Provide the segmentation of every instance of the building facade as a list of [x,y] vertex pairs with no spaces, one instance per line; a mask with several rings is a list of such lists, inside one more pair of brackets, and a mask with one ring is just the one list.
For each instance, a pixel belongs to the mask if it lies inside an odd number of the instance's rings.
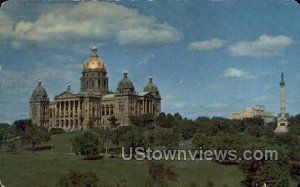
[[230,114],[230,119],[235,119],[240,120],[248,118],[260,117],[261,118],[265,121],[265,123],[275,122],[275,117],[270,112],[266,112],[264,107],[260,105],[256,105],[255,107],[248,107],[239,112],[234,112]]
[[80,81],[81,85],[81,89],[79,93],[74,93],[69,85],[65,91],[55,97],[53,101],[49,100],[46,90],[42,85],[41,81],[39,81],[30,98],[30,117],[34,125],[43,126],[49,129],[54,128],[61,128],[67,131],[86,129],[93,126],[102,127],[106,127],[110,125],[113,118],[119,125],[130,125],[131,123],[130,118],[136,116],[140,116],[144,114],[149,114],[155,117],[161,112],[161,99],[159,91],[157,87],[153,82],[153,78],[150,76],[148,82],[144,88],[143,92],[139,93],[136,91],[133,83],[128,77],[128,73],[124,71],[122,80],[118,84],[118,86],[115,92],[109,91],[109,80],[104,62],[97,56],[97,47],[92,47],[91,56],[84,62],[82,74]]

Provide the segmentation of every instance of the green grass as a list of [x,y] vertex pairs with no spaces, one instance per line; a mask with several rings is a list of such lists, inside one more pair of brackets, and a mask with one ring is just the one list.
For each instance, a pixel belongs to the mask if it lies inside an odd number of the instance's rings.
[[56,134],[51,136],[51,140],[50,145],[54,146],[54,152],[63,153],[67,153],[71,152],[70,139],[75,136],[79,132],[70,132],[72,133]]
[[[70,154],[70,145],[69,140],[77,133],[66,133],[62,134],[52,135],[52,141],[41,146],[54,146],[54,149],[42,151],[33,154],[28,151],[18,154],[5,153],[0,153],[0,179],[6,187],[46,187],[44,186],[51,187],[55,185],[59,177],[70,170],[91,171],[96,173],[102,181],[113,186],[121,179],[125,179],[130,187],[134,186],[141,187],[145,182],[148,172],[148,168],[147,161],[125,161],[120,158],[109,158],[101,160],[96,160],[90,161],[84,160],[79,156]],[[209,181],[213,182],[215,187],[221,187],[225,185],[232,187],[236,187],[241,186],[240,183],[244,178],[243,174],[238,168],[238,166],[228,166],[217,164],[211,162],[197,161],[169,161],[169,163],[175,167],[175,170],[179,177],[177,186],[189,186],[192,181],[203,186]],[[297,186],[293,180],[290,186]],[[25,148],[24,150],[29,150]]]
[[[119,158],[115,159],[107,159],[90,161],[82,160],[79,156],[61,155],[17,154],[5,154],[3,157],[3,173],[1,173],[2,182],[9,187],[17,187],[22,186],[26,187],[45,186],[54,186],[59,176],[71,169],[75,169],[83,171],[91,171],[96,173],[102,180],[111,185],[115,185],[121,178],[125,179],[130,186],[143,186],[145,180],[147,175],[147,161],[125,161]],[[185,161],[173,161],[169,162],[174,166],[177,173],[178,173],[181,186],[188,186],[192,180],[202,184],[210,181],[214,182],[215,186],[222,186],[225,184],[232,187],[239,186],[239,182],[243,178],[242,174],[236,166],[224,166],[207,162]]]

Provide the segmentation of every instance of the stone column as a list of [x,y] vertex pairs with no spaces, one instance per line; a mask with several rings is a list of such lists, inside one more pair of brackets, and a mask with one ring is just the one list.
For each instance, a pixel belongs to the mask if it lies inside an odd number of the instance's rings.
[[65,101],[64,104],[64,118],[66,119],[68,115],[68,101]]
[[283,76],[283,72],[281,75],[280,89],[281,101],[281,116],[282,118],[286,117],[286,104],[285,89],[285,84]]
[[286,133],[288,130],[288,121],[286,115],[286,110],[285,91],[285,87],[284,76],[282,72],[281,76],[280,87],[280,103],[281,105],[280,112],[281,110],[280,115],[277,121],[277,126],[275,130],[275,133]]

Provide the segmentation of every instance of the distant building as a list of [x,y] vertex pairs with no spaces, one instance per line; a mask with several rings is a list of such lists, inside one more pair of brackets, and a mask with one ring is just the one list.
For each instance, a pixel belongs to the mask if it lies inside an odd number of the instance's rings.
[[[107,126],[112,122],[109,120],[117,120],[117,123],[121,125],[131,125],[130,117],[139,116],[143,114],[149,114],[155,117],[160,113],[161,107],[161,99],[159,91],[157,87],[153,82],[152,76],[151,78],[150,76],[148,82],[141,93],[136,92],[133,82],[129,78],[127,72],[123,72],[123,77],[118,84],[118,86],[115,92],[109,91],[109,80],[106,69],[104,64],[97,54],[97,48],[93,46],[91,56],[84,62],[83,67],[82,75],[80,80],[81,84],[81,88],[80,92],[76,93],[71,90],[70,84],[65,91],[55,96],[53,101],[49,100],[46,90],[42,85],[40,80],[32,94],[30,100],[30,117],[34,125],[46,127],[50,130],[52,128],[61,128],[67,131],[86,129],[92,126],[99,127]],[[48,72],[52,73],[56,72]]]
[[234,112],[230,114],[230,119],[234,119],[241,120],[247,118],[261,117],[265,122],[266,123],[275,122],[275,117],[270,112],[266,112],[264,106],[258,105],[254,106],[256,107],[248,107],[243,110],[239,112]]

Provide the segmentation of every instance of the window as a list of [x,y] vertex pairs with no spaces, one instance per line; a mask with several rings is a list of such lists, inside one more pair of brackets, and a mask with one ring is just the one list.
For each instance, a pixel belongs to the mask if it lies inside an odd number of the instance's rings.
[[38,107],[34,106],[32,108],[32,116],[36,116],[37,114],[37,108]]
[[114,108],[112,104],[110,106],[110,115],[113,115],[114,113],[113,108]]
[[119,110],[120,112],[124,112],[125,110],[125,105],[124,104],[120,104],[119,106]]
[[95,116],[95,107],[93,107],[92,111],[92,115]]
[[106,105],[106,115],[109,115],[109,107],[110,106]]
[[102,111],[102,115],[105,115],[105,109],[103,104],[101,109]]

